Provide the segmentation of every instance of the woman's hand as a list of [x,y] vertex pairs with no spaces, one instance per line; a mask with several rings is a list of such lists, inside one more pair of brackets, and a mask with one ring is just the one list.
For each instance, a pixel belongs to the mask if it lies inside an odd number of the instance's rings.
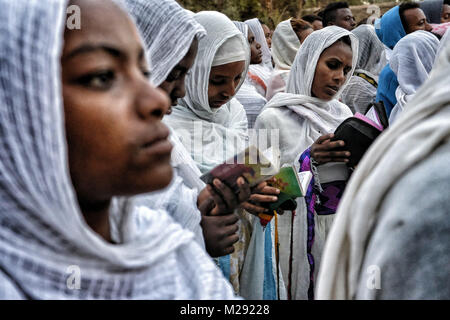
[[238,229],[238,216],[233,213],[228,215],[214,216],[202,216],[201,225],[205,242],[206,251],[208,252],[211,257],[218,257],[230,254],[234,252],[234,244],[240,239],[237,233]]
[[[228,186],[218,179],[214,179],[213,182],[214,187],[207,185],[200,193],[198,197],[198,206],[203,215],[224,215],[232,213],[241,203],[249,199],[251,195],[250,186],[243,177],[239,177],[236,181],[239,191],[237,194]],[[215,206],[207,212],[204,212],[208,206],[201,206],[202,203],[208,199],[214,201]]]
[[261,183],[253,189],[252,193],[250,197],[249,201],[242,203],[241,207],[251,214],[257,215],[261,213],[270,214],[270,210],[261,205],[264,204],[269,204],[277,201],[278,199],[277,195],[281,192],[279,189],[268,185],[268,182],[275,181],[273,177],[272,179]]
[[323,135],[316,140],[311,147],[311,156],[319,165],[324,164],[330,162],[342,162],[347,163],[351,154],[349,151],[344,150],[340,150],[336,151],[335,149],[345,147],[345,142],[341,140],[333,141],[330,140],[334,137],[334,133]]

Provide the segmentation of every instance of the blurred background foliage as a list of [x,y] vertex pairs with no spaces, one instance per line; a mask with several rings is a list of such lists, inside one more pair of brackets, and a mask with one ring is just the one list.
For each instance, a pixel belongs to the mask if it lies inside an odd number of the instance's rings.
[[[273,29],[278,23],[291,17],[300,17],[307,14],[317,13],[324,8],[329,2],[336,2],[339,0],[177,0],[183,7],[194,12],[205,10],[213,10],[221,12],[227,15],[230,19],[242,21],[257,17]],[[357,23],[373,14],[373,5],[380,7],[380,14],[382,14],[397,4],[395,1],[388,2],[385,0],[347,0],[350,6]]]

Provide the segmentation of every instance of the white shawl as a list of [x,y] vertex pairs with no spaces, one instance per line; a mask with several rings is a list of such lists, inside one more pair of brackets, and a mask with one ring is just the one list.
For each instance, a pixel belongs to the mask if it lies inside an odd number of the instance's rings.
[[[209,106],[208,97],[208,90],[211,65],[217,51],[229,38],[236,37],[241,40],[243,48],[249,50],[247,41],[231,21],[223,14],[211,11],[206,11],[195,14],[194,18],[207,30],[207,36],[200,40],[197,57],[190,73],[186,79],[186,95],[173,110],[172,114],[164,119],[175,131],[183,144],[197,164],[201,172],[206,172],[227,159],[227,155],[231,156],[245,147],[247,139],[247,120],[244,108],[235,98],[218,109],[213,109]],[[250,55],[248,51],[246,64],[239,87],[244,82],[249,63]]]
[[[260,129],[279,130],[281,160],[281,164],[291,164],[298,165],[299,156],[320,136],[327,133],[333,132],[338,125],[352,114],[348,107],[336,100],[325,101],[312,97],[311,90],[317,63],[323,51],[345,35],[351,38],[353,57],[351,75],[357,62],[358,43],[354,35],[343,28],[332,26],[314,32],[307,38],[300,48],[292,67],[287,87],[287,93],[279,93],[272,98],[256,121],[255,128]],[[309,285],[309,267],[306,249],[307,245],[307,210],[304,198],[298,198],[297,203],[296,215],[292,227],[291,224],[291,213],[280,216],[279,223],[280,247],[280,261],[282,273],[287,284],[289,279],[289,260],[292,253],[292,266],[291,291],[293,299],[308,299],[307,293]],[[323,245],[333,216],[315,216],[315,239],[312,251],[315,261],[315,277],[317,274]],[[291,227],[293,231],[293,250],[290,250]],[[343,90],[349,78],[340,89],[337,95]]]
[[420,30],[407,35],[398,42],[394,48],[392,56],[389,63],[391,68],[397,77],[399,85],[396,91],[397,104],[394,106],[389,119],[390,124],[394,123],[403,110],[406,104],[414,95],[423,83],[427,80],[434,63],[437,50],[439,46],[439,40],[430,32]]
[[193,19],[191,15],[176,2],[172,0],[123,0],[129,13],[133,17],[145,44],[151,68],[151,79],[155,86],[159,86],[167,77],[173,69],[187,53],[195,37],[201,39],[206,33],[203,27]]
[[147,228],[140,229],[133,219],[128,201],[115,201],[111,218],[118,223],[112,227],[122,241],[120,245],[113,245],[105,241],[88,227],[79,209],[74,190],[70,180],[67,156],[61,88],[61,72],[60,59],[63,43],[63,34],[67,2],[58,0],[46,0],[19,2],[0,0],[0,41],[3,45],[0,54],[2,65],[0,73],[0,149],[0,272],[17,285],[17,289],[25,298],[60,299],[224,299],[233,297],[232,290],[211,260],[193,240],[193,234],[184,230],[163,211],[143,210],[149,215]]
[[430,77],[407,104],[402,117],[375,141],[363,158],[354,173],[342,199],[338,210],[336,219],[327,241],[324,253],[322,267],[320,271],[317,295],[317,299],[353,299],[360,281],[361,267],[365,258],[365,250],[379,215],[379,211],[387,194],[396,183],[412,168],[428,157],[443,143],[448,142],[450,138],[450,102],[449,98],[450,84],[450,45],[448,41],[444,46],[436,66],[430,73]]
[[269,81],[266,96],[269,101],[277,92],[285,92],[287,79],[289,75],[289,72],[294,61],[296,55],[301,45],[297,35],[293,29],[291,23],[291,18],[278,24],[274,32],[272,39],[272,54],[275,65],[275,69]]

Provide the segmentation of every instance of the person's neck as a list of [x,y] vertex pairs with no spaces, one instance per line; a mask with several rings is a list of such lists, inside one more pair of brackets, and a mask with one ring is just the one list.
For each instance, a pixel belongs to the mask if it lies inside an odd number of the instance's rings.
[[109,217],[109,210],[111,202],[111,199],[103,201],[99,201],[94,203],[88,203],[80,201],[80,207],[86,222],[91,228],[94,231],[98,234],[105,240],[112,243],[110,228]]

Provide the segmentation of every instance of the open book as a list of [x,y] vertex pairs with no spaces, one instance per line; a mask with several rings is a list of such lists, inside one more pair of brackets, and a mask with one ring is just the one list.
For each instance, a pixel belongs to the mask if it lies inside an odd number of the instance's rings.
[[237,192],[238,188],[235,182],[239,176],[243,176],[252,188],[261,182],[266,180],[278,173],[279,169],[280,158],[279,151],[272,148],[267,149],[266,151],[262,152],[255,146],[249,146],[249,147],[211,170],[199,178],[207,184],[211,184],[216,177]]
[[269,209],[274,210],[280,208],[288,210],[294,210],[296,205],[295,204],[295,199],[299,197],[304,197],[306,194],[308,186],[312,178],[312,175],[310,171],[300,172],[296,171],[295,167],[291,166],[285,166],[280,169],[279,173],[274,176],[276,178],[276,182],[271,182],[270,185],[277,188],[281,191],[278,197],[278,201],[269,205]]

